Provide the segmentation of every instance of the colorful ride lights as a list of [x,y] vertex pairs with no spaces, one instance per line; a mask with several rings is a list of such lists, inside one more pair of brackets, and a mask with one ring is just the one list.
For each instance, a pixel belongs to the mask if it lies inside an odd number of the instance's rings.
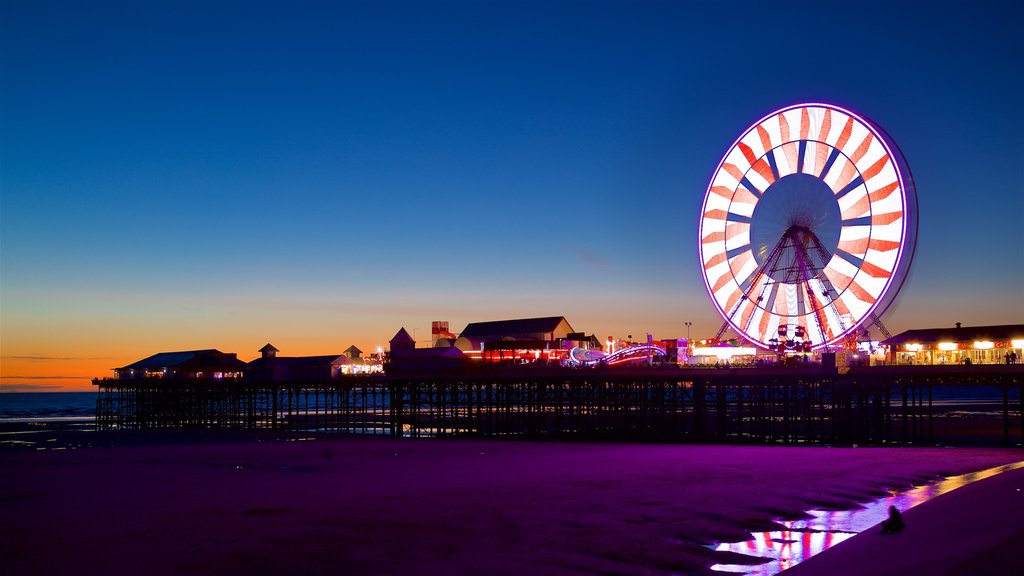
[[563,365],[571,367],[581,367],[612,366],[625,363],[646,360],[658,356],[663,357],[667,355],[665,350],[657,346],[649,344],[640,344],[626,347],[609,354],[594,350],[589,350],[577,347],[572,349],[567,359],[563,361]]

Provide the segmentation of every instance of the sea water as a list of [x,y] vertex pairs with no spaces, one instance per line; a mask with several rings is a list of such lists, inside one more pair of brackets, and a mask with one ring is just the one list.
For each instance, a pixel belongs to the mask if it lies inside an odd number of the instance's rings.
[[46,421],[91,421],[95,418],[97,393],[93,392],[36,392],[34,393],[0,393],[0,423],[24,423]]

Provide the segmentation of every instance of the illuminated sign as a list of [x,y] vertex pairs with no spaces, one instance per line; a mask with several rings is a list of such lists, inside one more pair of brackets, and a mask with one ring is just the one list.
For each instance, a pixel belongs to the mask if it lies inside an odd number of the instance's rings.
[[694,356],[714,356],[722,360],[730,359],[736,356],[751,356],[756,354],[756,349],[752,347],[705,347],[701,348],[694,348],[691,355]]

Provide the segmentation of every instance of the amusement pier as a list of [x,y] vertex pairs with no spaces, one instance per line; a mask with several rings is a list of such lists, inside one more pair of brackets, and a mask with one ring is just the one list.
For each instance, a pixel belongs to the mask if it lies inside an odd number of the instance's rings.
[[433,323],[430,343],[421,345],[402,327],[389,344],[365,357],[355,345],[337,356],[284,357],[268,342],[251,363],[213,349],[161,353],[115,370],[116,378],[97,380],[99,429],[205,427],[372,434],[394,436],[569,437],[626,440],[850,445],[1022,444],[1024,325],[928,328],[891,335],[881,320],[905,281],[917,242],[917,193],[908,163],[887,133],[861,114],[827,103],[803,103],[776,110],[749,126],[725,152],[704,192],[697,245],[701,278],[723,325],[711,338],[691,340],[687,321],[685,338],[602,338],[575,330],[563,316],[470,323],[456,335],[445,320]]

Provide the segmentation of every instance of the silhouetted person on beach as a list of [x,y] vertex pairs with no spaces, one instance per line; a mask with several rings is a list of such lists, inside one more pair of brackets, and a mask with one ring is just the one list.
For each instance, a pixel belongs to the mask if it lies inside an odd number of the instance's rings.
[[905,524],[899,511],[895,506],[890,506],[888,519],[881,523],[882,529],[881,534],[892,534],[900,532],[905,526]]

